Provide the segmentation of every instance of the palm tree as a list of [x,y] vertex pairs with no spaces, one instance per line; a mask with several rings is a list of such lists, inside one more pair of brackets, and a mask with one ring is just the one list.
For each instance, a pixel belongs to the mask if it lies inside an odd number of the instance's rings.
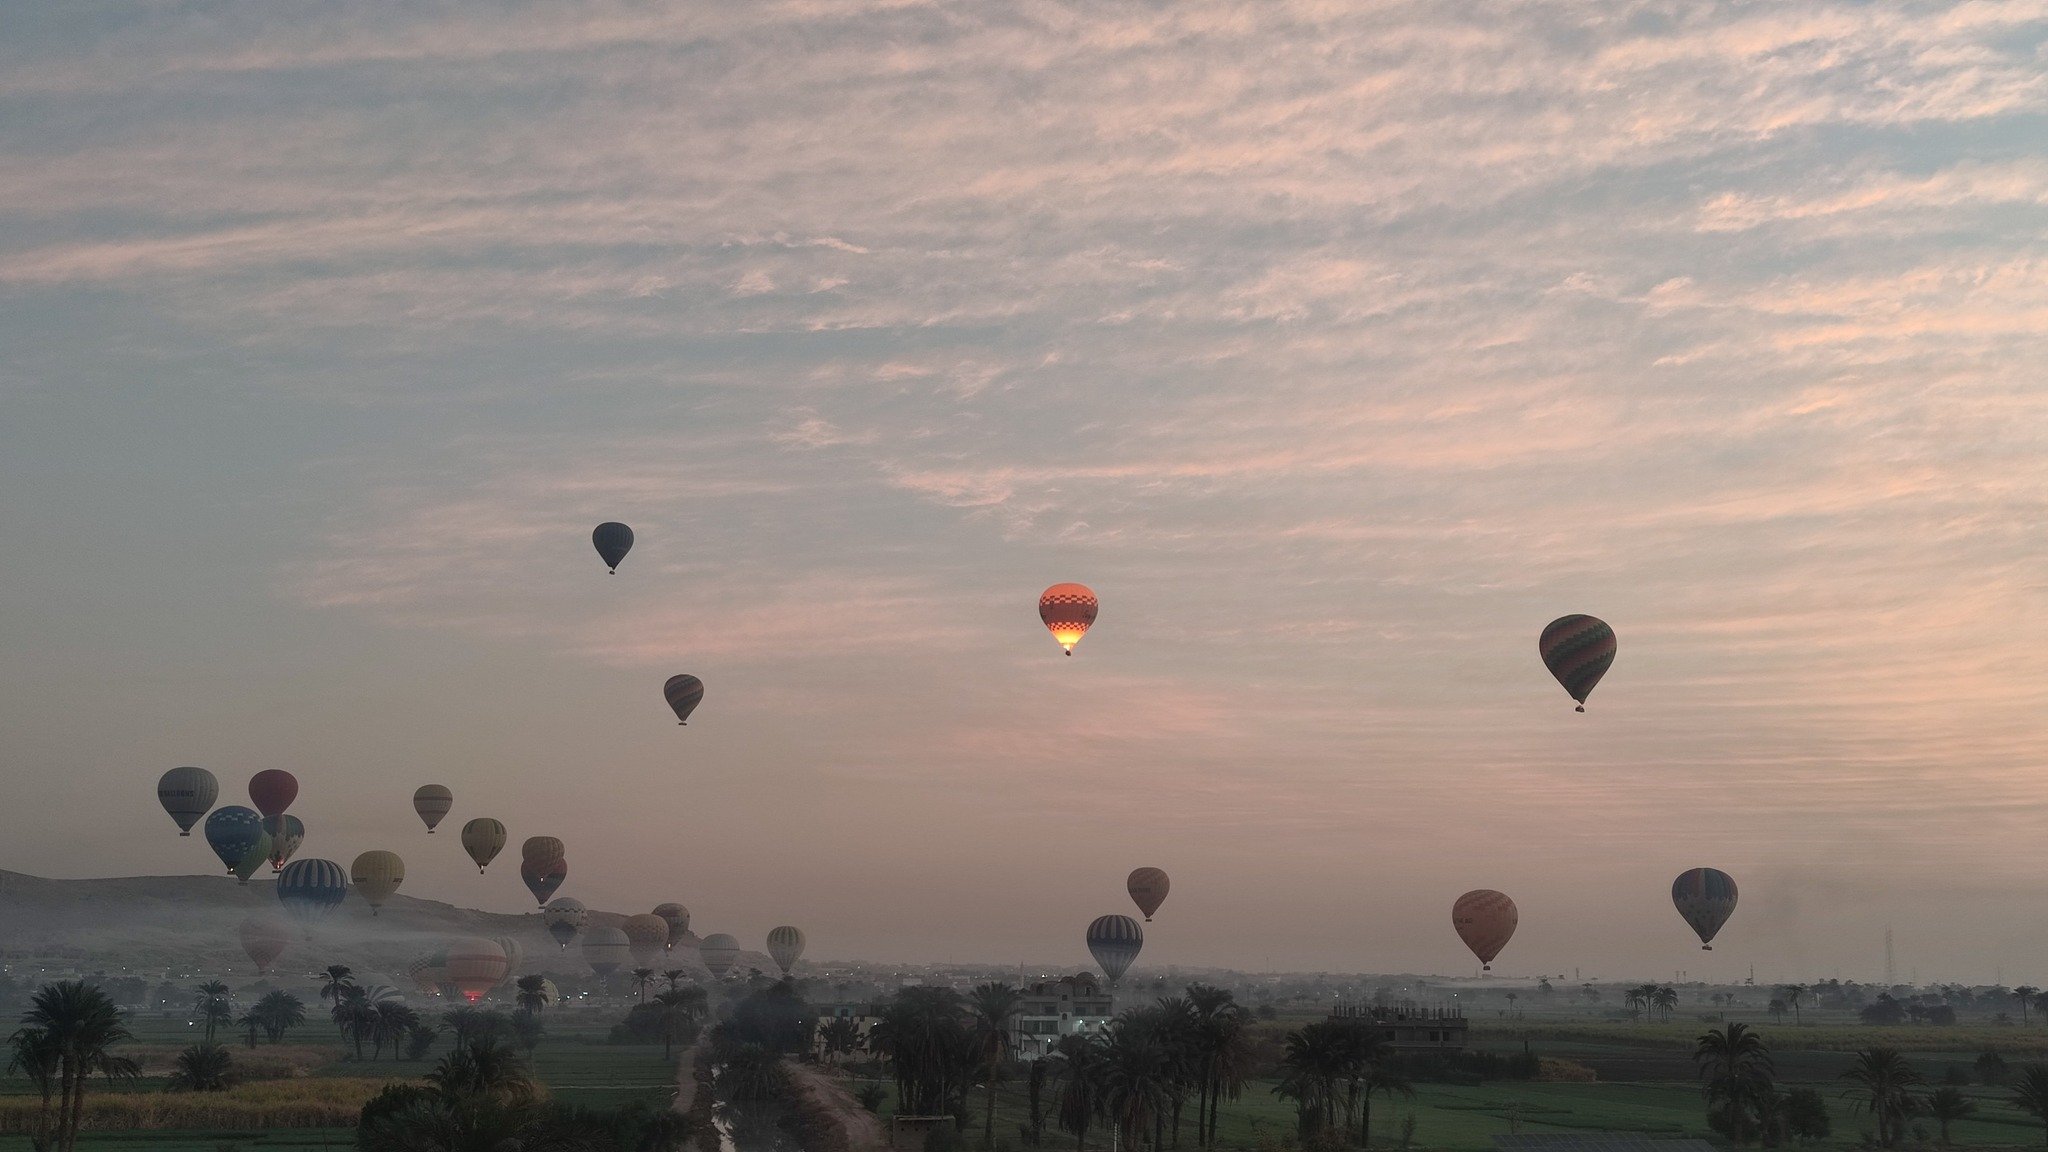
[[1505,998],[1508,1004],[1508,1012],[1511,1018],[1516,1014],[1516,1003],[1519,998],[1519,994],[1511,990],[1505,994]]
[[198,986],[195,990],[194,1012],[203,1020],[205,1042],[210,1045],[214,1042],[218,1026],[232,1021],[230,990],[225,983],[215,980]]
[[229,1050],[216,1044],[208,1043],[186,1047],[175,1059],[173,1072],[167,1080],[166,1087],[168,1091],[223,1091],[231,1085],[233,1077],[232,1059]]
[[687,970],[677,968],[666,970],[660,973],[661,977],[666,980],[671,991],[679,989],[682,980],[688,976]]
[[1897,1049],[1874,1047],[1859,1052],[1854,1064],[1841,1075],[1856,1086],[1844,1091],[1844,1096],[1856,1099],[1858,1111],[1867,1111],[1875,1118],[1879,1146],[1890,1147],[1899,1141],[1904,1123],[1912,1114],[1915,1104],[1910,1089],[1921,1083],[1921,1078]]
[[651,967],[639,967],[632,969],[631,975],[639,989],[639,1001],[643,1004],[647,1002],[647,986],[656,973]]
[[1376,1055],[1366,1062],[1366,1074],[1364,1079],[1360,1129],[1360,1140],[1362,1148],[1370,1145],[1370,1127],[1371,1099],[1374,1094],[1413,1097],[1415,1088],[1391,1060]]
[[267,1039],[273,1043],[280,1042],[288,1029],[304,1024],[306,1016],[306,1006],[297,996],[282,990],[274,990],[265,994],[257,1003],[252,1013],[259,1018]]
[[[1224,1090],[1221,1072],[1228,1050],[1242,1043],[1242,1017],[1232,993],[1225,989],[1198,983],[1186,988],[1186,1001],[1192,1014],[1194,1055],[1198,1079],[1198,1106],[1197,1131],[1198,1145],[1205,1145],[1213,1139],[1213,1113]],[[1234,1100],[1243,1083],[1241,1077],[1229,1092]]]
[[42,987],[31,999],[31,1009],[21,1018],[26,1028],[43,1032],[59,1061],[59,1108],[55,1152],[74,1152],[88,1078],[96,1072],[108,1079],[138,1077],[139,1069],[133,1060],[111,1054],[112,1046],[132,1039],[111,999],[96,986],[80,981],[62,981]]
[[1698,1036],[1693,1058],[1704,1083],[1703,1090],[1711,1115],[1721,1116],[1733,1141],[1743,1144],[1761,1124],[1766,1097],[1774,1091],[1774,1065],[1762,1038],[1738,1021]]
[[993,1123],[997,1085],[1002,1063],[1009,1056],[1011,1049],[1010,1017],[1014,1015],[1023,996],[1020,990],[1002,982],[986,982],[975,987],[966,998],[970,1017],[971,1044],[980,1064],[985,1083],[985,1101],[984,1148],[993,1149]]
[[548,1006],[548,996],[545,977],[538,974],[519,977],[516,986],[515,1004],[519,1012],[530,1017],[536,1017]]
[[338,1000],[343,988],[353,984],[352,969],[345,965],[330,965],[324,971],[322,977],[322,986],[319,997],[323,1001]]
[[345,1036],[353,1042],[355,1060],[362,1060],[362,1047],[364,1039],[373,1030],[376,1020],[376,1010],[367,991],[359,986],[352,983],[338,986],[330,1014]]
[[1787,984],[1779,987],[1777,991],[1784,1003],[1790,1007],[1795,1016],[1795,1027],[1801,1022],[1800,1013],[1801,1001],[1810,990],[1807,985],[1799,984]]
[[254,1007],[235,1019],[236,1026],[244,1030],[246,1047],[253,1050],[257,1045],[259,1034],[262,1030],[263,1020],[261,1015]]
[[1965,1119],[1977,1110],[1977,1103],[1965,1095],[1957,1087],[1941,1087],[1930,1095],[1926,1102],[1926,1111],[1939,1123],[1940,1143],[1944,1145],[1950,1144],[1950,1126],[1953,1121]]
[[1656,987],[1651,991],[1648,1000],[1649,1004],[1665,1013],[1665,1019],[1668,1023],[1671,1013],[1679,1004],[1679,996],[1675,989],[1668,986]]
[[420,1024],[420,1018],[414,1009],[397,1000],[386,999],[373,1003],[367,1024],[374,1043],[373,1057],[380,1057],[384,1047],[388,1042],[396,1059],[402,1039]]
[[1303,1137],[1334,1132],[1338,1081],[1348,1077],[1354,1065],[1356,1049],[1350,1034],[1353,1030],[1341,1024],[1329,1021],[1307,1024],[1286,1037],[1278,1084],[1272,1090],[1275,1095],[1296,1101],[1299,1128]]
[[2028,1021],[2028,1010],[2042,990],[2038,987],[2022,985],[2012,989],[2012,994],[2017,1000],[2022,1013],[2022,1021],[2023,1027]]
[[1769,1002],[1767,1008],[1768,1013],[1772,1016],[1775,1022],[1782,1023],[1782,1017],[1789,1011],[1787,1003],[1784,999],[1774,997]]
[[686,989],[673,988],[657,993],[655,1003],[660,1010],[665,1060],[672,1060],[672,1045],[688,1026],[700,1020],[707,1007],[708,999],[704,989],[694,987]]
[[536,1087],[517,1052],[491,1037],[474,1042],[458,1044],[424,1079],[438,1091],[448,1098],[486,1097],[515,1102],[531,1099]]
[[1099,1086],[1103,1044],[1099,1036],[1069,1034],[1061,1037],[1056,1049],[1066,1074],[1057,1101],[1058,1124],[1061,1130],[1076,1134],[1076,1152],[1085,1152],[1085,1138],[1093,1118],[1100,1110]]
[[1148,1130],[1158,1132],[1171,1091],[1169,1055],[1147,1019],[1132,1010],[1115,1019],[1106,1031],[1106,1041],[1099,1056],[1099,1089],[1102,1112],[1116,1125],[1119,1134],[1137,1142]]
[[11,1075],[19,1072],[29,1079],[39,1093],[40,1101],[37,1130],[32,1146],[40,1150],[48,1146],[51,1105],[60,1074],[61,1057],[48,1032],[37,1028],[22,1028],[12,1034],[6,1072]]
[[[2048,1065],[2036,1063],[2021,1066],[2017,1082],[2013,1086],[2012,1103],[2022,1110],[2028,1112],[2048,1125]],[[2048,1133],[2048,1127],[2044,1127],[2044,1133]]]

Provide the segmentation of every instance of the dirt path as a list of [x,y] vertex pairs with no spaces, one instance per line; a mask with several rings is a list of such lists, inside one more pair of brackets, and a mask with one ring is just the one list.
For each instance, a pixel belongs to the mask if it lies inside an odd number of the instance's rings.
[[700,1086],[696,1078],[701,1050],[701,1044],[685,1051],[677,1062],[677,1079],[673,1110],[687,1115],[692,1111]]
[[813,1067],[785,1060],[798,1108],[805,1113],[819,1139],[807,1152],[889,1152],[890,1146],[886,1130],[880,1118],[859,1104],[836,1079]]

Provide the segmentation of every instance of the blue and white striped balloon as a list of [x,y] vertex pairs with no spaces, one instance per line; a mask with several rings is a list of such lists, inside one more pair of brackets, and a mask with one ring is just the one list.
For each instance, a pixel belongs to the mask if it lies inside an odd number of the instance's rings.
[[1113,988],[1139,954],[1144,941],[1143,929],[1131,917],[1120,915],[1104,915],[1091,922],[1086,935],[1087,945]]
[[348,874],[340,865],[330,860],[314,858],[295,861],[287,865],[279,875],[276,884],[277,895],[286,912],[308,927],[330,915],[345,899],[349,888]]

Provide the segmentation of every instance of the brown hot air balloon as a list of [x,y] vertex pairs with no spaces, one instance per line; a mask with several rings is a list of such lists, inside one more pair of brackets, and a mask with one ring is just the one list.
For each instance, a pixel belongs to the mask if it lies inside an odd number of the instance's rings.
[[258,975],[267,974],[272,963],[290,946],[292,936],[289,927],[274,917],[256,916],[244,920],[239,927],[239,938],[245,953],[254,964]]
[[277,769],[267,769],[257,773],[249,782],[248,791],[254,806],[263,817],[281,816],[295,799],[299,790],[299,784],[293,774]]
[[1099,607],[1097,597],[1090,588],[1077,583],[1059,583],[1048,588],[1042,593],[1039,603],[1039,612],[1042,621],[1068,656],[1074,647],[1091,627],[1097,616]]
[[1127,890],[1134,901],[1149,922],[1168,894],[1170,884],[1167,874],[1161,869],[1154,867],[1141,867],[1131,872],[1127,879]]
[[620,926],[626,936],[631,957],[636,965],[642,967],[653,967],[669,944],[669,926],[666,920],[649,912],[626,917]]
[[1452,909],[1453,925],[1459,936],[1481,962],[1483,970],[1490,970],[1490,963],[1509,942],[1518,924],[1518,911],[1512,899],[1500,892],[1492,890],[1473,890],[1458,897]]

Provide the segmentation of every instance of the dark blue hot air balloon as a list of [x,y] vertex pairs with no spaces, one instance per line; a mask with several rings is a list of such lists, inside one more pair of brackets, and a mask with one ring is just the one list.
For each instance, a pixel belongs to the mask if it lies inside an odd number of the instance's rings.
[[1114,988],[1141,950],[1144,939],[1142,928],[1132,918],[1121,915],[1104,915],[1093,921],[1088,928],[1085,939],[1092,954]]
[[617,522],[604,522],[595,528],[592,535],[592,541],[602,560],[614,574],[634,543],[634,534],[630,526]]
[[262,817],[251,808],[240,806],[225,806],[215,810],[205,819],[204,834],[210,847],[224,863],[229,874],[234,874],[237,865],[263,837]]
[[327,917],[345,900],[349,885],[348,874],[342,866],[330,860],[314,858],[295,861],[287,865],[279,875],[276,884],[277,895],[286,912],[307,927],[309,933],[312,924]]

